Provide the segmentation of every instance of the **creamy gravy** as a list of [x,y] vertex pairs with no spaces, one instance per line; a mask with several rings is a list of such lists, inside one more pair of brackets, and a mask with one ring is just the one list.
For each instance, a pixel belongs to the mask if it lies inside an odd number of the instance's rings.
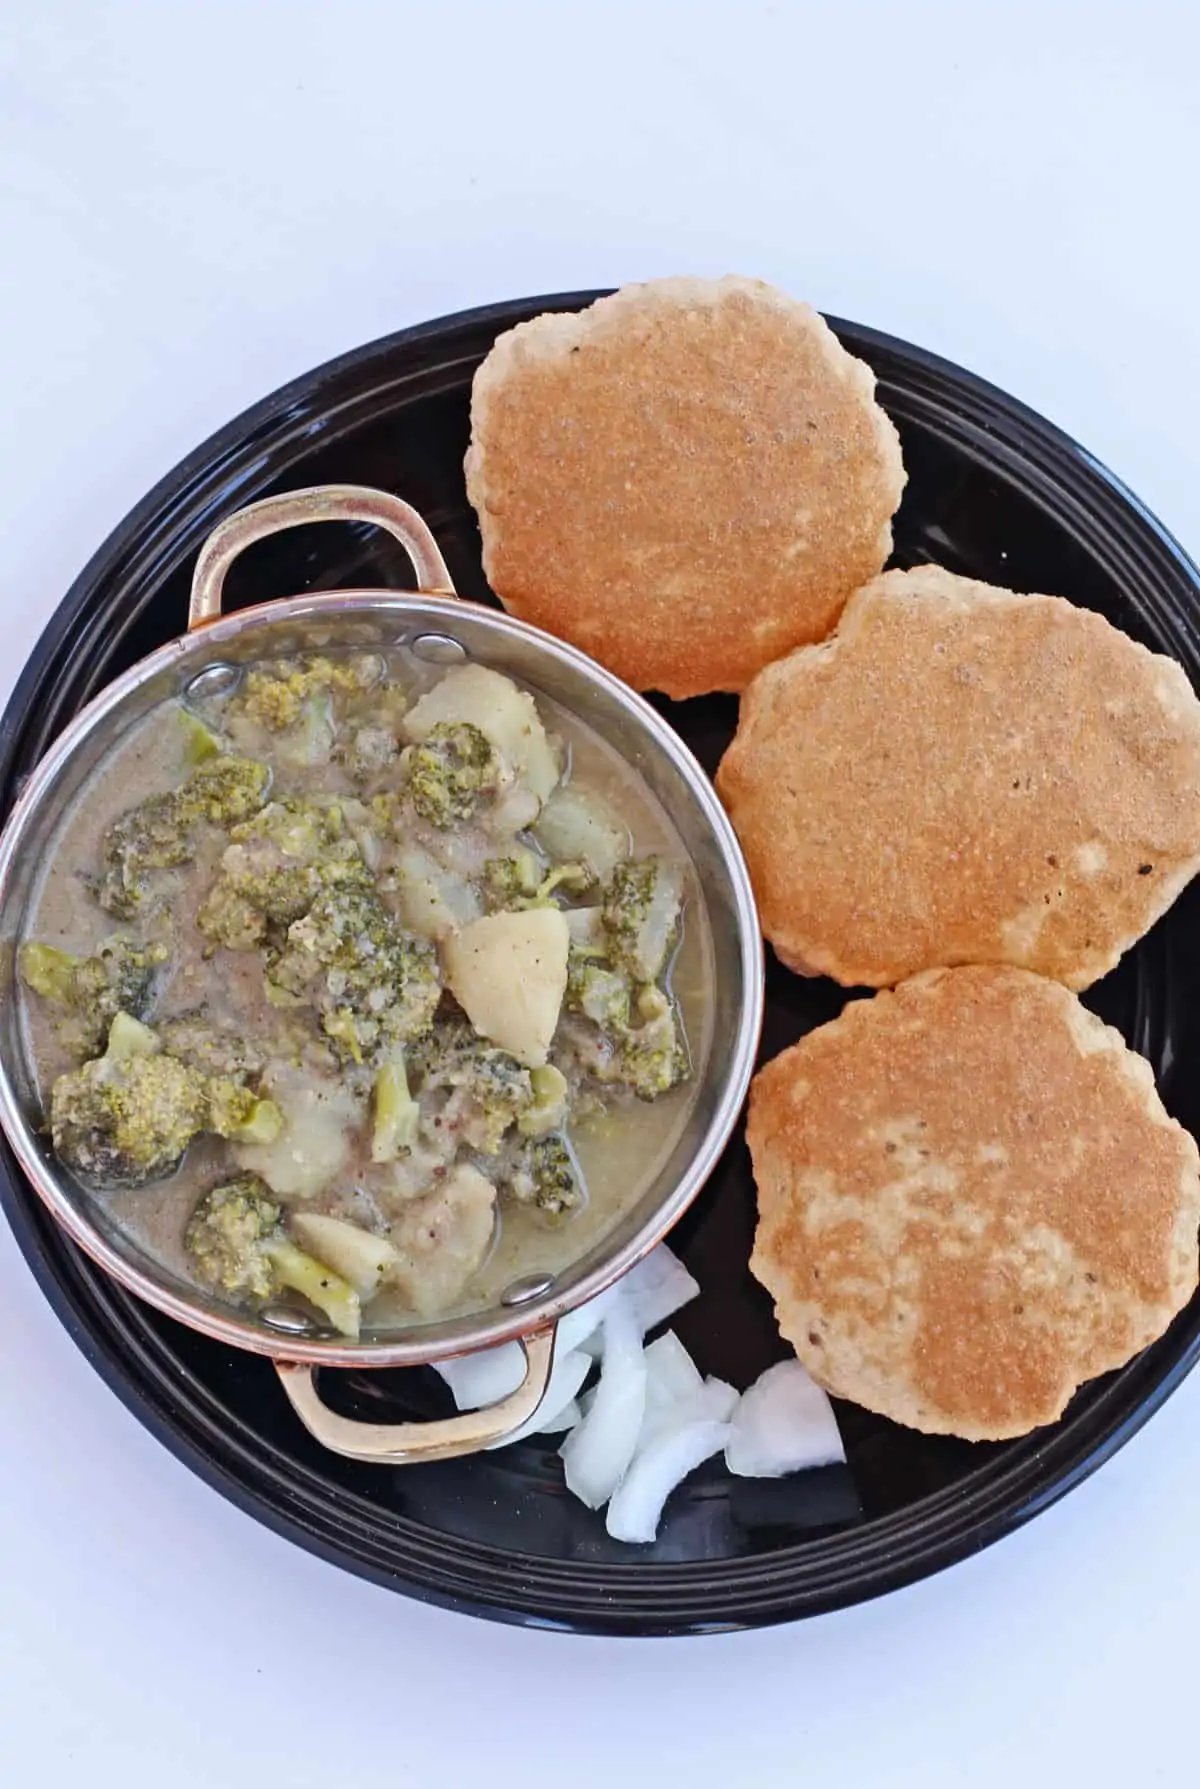
[[[688,1118],[710,1044],[711,945],[701,892],[672,821],[636,774],[580,717],[537,694],[537,705],[547,730],[566,743],[570,785],[599,793],[628,827],[634,856],[655,852],[686,867],[683,930],[670,973],[670,988],[679,1010],[693,1067],[689,1080],[651,1103],[619,1095],[603,1114],[579,1121],[568,1134],[585,1182],[586,1200],[580,1208],[552,1222],[530,1207],[500,1201],[494,1243],[454,1313],[487,1308],[513,1279],[534,1272],[555,1273],[582,1255],[634,1206],[666,1160]],[[93,900],[85,878],[98,867],[103,833],[115,818],[148,797],[173,788],[187,775],[185,728],[177,702],[157,707],[115,747],[66,816],[31,899],[22,936],[84,956],[118,926]],[[281,1017],[265,1000],[259,954],[221,949],[206,959],[194,914],[216,875],[228,835],[215,828],[204,828],[194,862],[181,871],[168,920],[148,929],[169,939],[174,953],[151,1022],[206,1004],[214,1018],[226,1020],[247,1035],[269,1035]],[[238,1172],[229,1145],[208,1135],[194,1142],[174,1176],[148,1186],[90,1192],[105,1217],[164,1267],[189,1279],[182,1239],[186,1221],[201,1191]],[[52,1012],[23,989],[23,1032],[34,1078],[47,1107],[51,1084],[72,1064],[56,1038]],[[356,786],[337,762],[277,769],[271,795],[352,794]],[[367,1333],[419,1321],[385,1290],[364,1312]],[[388,675],[418,694],[441,675],[399,651],[388,656]],[[365,1111],[360,1162],[368,1161]]]

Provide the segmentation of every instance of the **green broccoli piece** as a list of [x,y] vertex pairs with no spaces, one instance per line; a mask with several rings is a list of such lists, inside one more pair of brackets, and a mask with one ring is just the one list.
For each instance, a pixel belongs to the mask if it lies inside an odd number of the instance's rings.
[[595,885],[596,876],[584,863],[570,862],[556,865],[539,884],[526,905],[544,906],[550,903],[552,894],[561,887],[569,897],[582,894]]
[[105,1055],[111,1060],[116,1061],[157,1054],[161,1049],[161,1044],[156,1032],[129,1014],[118,1012],[113,1020],[110,1028]]
[[194,853],[190,827],[183,823],[172,794],[151,797],[114,821],[107,831],[103,841],[101,874],[94,891],[102,908],[120,918],[133,919],[152,903],[158,872],[189,863]]
[[140,944],[117,935],[103,942],[92,957],[76,957],[46,944],[25,943],[18,950],[18,972],[30,990],[64,1012],[56,1029],[65,1046],[80,1057],[91,1057],[102,1051],[112,1021],[120,1010],[141,1018],[151,1009],[161,969],[171,954],[165,943]]
[[582,1204],[583,1194],[578,1174],[569,1149],[563,1137],[555,1134],[540,1137],[530,1142],[522,1152],[507,1184],[509,1192],[518,1203],[534,1206],[547,1216],[558,1217]]
[[[212,943],[233,951],[251,951],[259,948],[266,942],[268,927],[265,915],[248,896],[240,892],[231,880],[219,879],[196,911],[196,926]],[[205,954],[212,955],[211,948]]]
[[421,1094],[443,1096],[433,1120],[442,1136],[455,1137],[470,1147],[488,1155],[496,1154],[506,1133],[534,1103],[535,1095],[531,1074],[509,1053],[485,1042],[464,1022],[442,1026],[417,1054]]
[[682,901],[682,874],[678,866],[654,857],[617,864],[604,891],[602,918],[608,937],[608,951],[614,963],[639,983],[654,983],[662,972],[677,937]]
[[532,851],[520,849],[511,855],[488,860],[484,866],[481,890],[489,910],[497,910],[521,905],[528,898],[537,895],[542,874],[540,862]]
[[230,711],[271,732],[285,732],[301,721],[304,704],[315,697],[337,693],[354,696],[378,684],[384,671],[382,660],[375,654],[364,653],[333,659],[319,655],[267,661],[248,670],[240,690],[230,701]]
[[101,873],[95,892],[100,905],[120,918],[131,919],[155,904],[155,896],[161,892],[156,873],[179,867],[194,858],[194,830],[202,821],[226,827],[245,819],[263,805],[270,778],[269,767],[254,760],[218,756],[203,762],[177,790],[150,798],[117,819],[106,832],[103,844]]
[[641,1099],[652,1100],[688,1077],[690,1066],[670,999],[658,985],[649,982],[634,990],[628,974],[587,950],[572,945],[568,960],[568,980],[564,1003],[567,1011],[580,1014],[596,1028],[573,1039],[575,1057],[591,1076],[604,1084],[625,1083]]
[[626,1031],[620,1036],[618,1058],[621,1076],[639,1098],[652,1101],[688,1077],[690,1066],[677,1026],[671,1003],[661,989],[652,984],[639,990],[637,1002],[638,1015],[644,1022]]
[[86,1177],[104,1182],[135,1185],[171,1172],[194,1137],[205,1129],[236,1142],[271,1143],[280,1135],[283,1117],[273,1102],[259,1097],[232,1075],[214,1075],[165,1051],[160,1036],[128,1013],[118,1012],[112,1021],[105,1054],[56,1079],[51,1094],[51,1133],[58,1156]]
[[383,1063],[377,1072],[373,1087],[374,1107],[371,1152],[373,1162],[381,1164],[395,1161],[403,1151],[410,1150],[416,1141],[420,1111],[409,1090],[403,1054],[398,1051],[395,1056]]
[[369,882],[359,847],[347,832],[342,808],[336,803],[321,804],[292,797],[267,804],[251,819],[231,828],[231,843],[222,857],[221,874],[197,912],[197,927],[214,942],[235,950],[252,950],[266,943],[270,926],[285,926],[306,915],[323,888],[341,881]]
[[190,766],[197,766],[221,754],[223,747],[219,738],[208,726],[188,709],[180,707],[178,714],[183,741],[183,761]]
[[242,1081],[261,1074],[266,1062],[266,1054],[240,1033],[213,1022],[205,1008],[201,1007],[158,1023],[156,1028],[164,1050],[177,1059],[211,1076],[227,1076]]
[[558,1068],[550,1063],[530,1070],[533,1102],[517,1119],[517,1128],[523,1136],[540,1137],[549,1132],[561,1129],[567,1121],[569,1106],[569,1087],[566,1078]]
[[407,932],[389,913],[369,884],[347,880],[324,890],[306,916],[289,926],[286,945],[268,961],[268,991],[317,1007],[323,1029],[342,1057],[360,1064],[387,1054],[429,1029],[442,991],[435,947]]
[[245,1175],[208,1191],[196,1205],[185,1231],[185,1247],[198,1281],[235,1299],[265,1301],[288,1289],[299,1293],[326,1316],[338,1331],[357,1338],[362,1320],[359,1295],[347,1281],[287,1239],[281,1223],[281,1211],[265,1182],[255,1175]]
[[468,722],[444,722],[436,724],[421,743],[410,748],[405,756],[409,791],[417,815],[442,829],[470,818],[484,796],[495,792],[501,780],[501,764],[492,744],[479,728]]
[[185,1231],[185,1247],[197,1277],[206,1285],[235,1297],[246,1296],[262,1300],[270,1299],[275,1289],[274,1271],[260,1244],[279,1231],[281,1211],[265,1182],[255,1175],[246,1175],[207,1191],[194,1209]]
[[194,826],[202,821],[226,828],[247,820],[263,806],[271,778],[270,768],[260,761],[243,757],[223,756],[202,763],[171,797],[184,824]]
[[628,1027],[630,1020],[631,989],[628,977],[619,970],[611,968],[603,961],[583,955],[572,948],[568,957],[568,980],[564,998],[567,1009],[580,1012],[604,1031],[619,1033]]
[[162,1052],[153,1033],[125,1014],[114,1018],[108,1053],[55,1080],[51,1097],[51,1133],[56,1153],[66,1164],[91,1181],[136,1185],[167,1174],[176,1166],[190,1142],[204,1128],[208,1113],[207,1083],[203,1075]]
[[207,1108],[204,1128],[230,1141],[249,1144],[270,1144],[277,1140],[283,1126],[282,1114],[273,1101],[258,1096],[232,1076],[216,1076],[209,1079],[207,1085]]

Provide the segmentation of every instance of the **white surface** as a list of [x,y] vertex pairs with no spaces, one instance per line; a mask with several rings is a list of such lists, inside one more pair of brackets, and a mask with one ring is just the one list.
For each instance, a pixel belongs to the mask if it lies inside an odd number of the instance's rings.
[[[1195,552],[1200,549],[1196,177],[1200,164],[1200,13],[1192,0],[964,0],[826,4],[508,3],[221,0],[6,0],[0,11],[0,584],[5,690],[70,579],[113,523],[176,459],[245,404],[333,353],[405,323],[504,296],[680,271],[760,273],[829,309],[925,343],[1004,385],[1074,433],[1125,477]],[[0,1235],[0,1780],[14,1785],[245,1785],[427,1784],[464,1789],[527,1772],[580,1789],[602,1784],[952,1786],[1194,1782],[1200,1378],[1096,1478],[1021,1534],[952,1572],[875,1604],[782,1631],[672,1644],[578,1641],[475,1624],[348,1579],[260,1529],[189,1475],[126,1414],[67,1340],[4,1231]]]

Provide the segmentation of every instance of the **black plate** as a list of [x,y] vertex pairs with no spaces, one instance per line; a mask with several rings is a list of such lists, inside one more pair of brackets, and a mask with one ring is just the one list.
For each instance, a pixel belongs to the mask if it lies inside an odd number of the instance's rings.
[[[731,1481],[715,1466],[698,1473],[673,1499],[658,1543],[640,1551],[607,1540],[600,1520],[564,1494],[553,1449],[535,1442],[471,1460],[394,1471],[357,1466],[319,1450],[287,1409],[269,1364],[202,1339],[126,1296],[56,1231],[5,1150],[3,1200],[19,1242],[49,1298],[88,1357],[138,1417],[202,1477],[271,1527],[338,1564],[406,1593],[495,1618],[582,1631],[657,1634],[709,1631],[793,1618],[857,1601],[925,1575],[995,1540],[1061,1495],[1119,1447],[1178,1384],[1200,1351],[1200,1306],[1195,1301],[1161,1341],[1120,1372],[1085,1388],[1059,1425],[1012,1444],[981,1446],[921,1436],[847,1405],[839,1408],[850,1466],[768,1484]],[[462,594],[488,599],[462,476],[471,373],[499,331],[543,309],[577,309],[591,293],[499,305],[400,333],[321,367],[243,415],[170,474],[113,534],[77,581],[44,634],[0,724],[0,797],[4,811],[48,742],[102,683],[184,628],[189,571],[207,531],[233,508],[273,492],[334,479],[382,486],[408,497],[432,524]],[[835,321],[840,338],[877,370],[880,397],[902,434],[909,481],[897,527],[897,563],[929,561],[1020,589],[1047,589],[1099,610],[1143,642],[1172,654],[1200,681],[1198,574],[1172,539],[1100,465],[1037,416],[959,368],[868,329]],[[740,1134],[674,1239],[705,1291],[677,1325],[701,1366],[743,1386],[781,1353],[766,1299],[747,1274],[754,1194]],[[1200,988],[1193,889],[1089,1000],[1152,1060],[1168,1107],[1195,1131],[1200,1123]],[[324,525],[274,539],[247,552],[226,586],[231,605],[309,589],[409,582],[400,550],[370,528]],[[441,1385],[428,1373],[355,1373],[326,1392],[346,1408],[391,1417],[440,1409]],[[800,980],[771,968],[764,1052],[771,1053],[839,1010],[845,996],[830,983]],[[711,770],[736,720],[732,698],[662,706]]]

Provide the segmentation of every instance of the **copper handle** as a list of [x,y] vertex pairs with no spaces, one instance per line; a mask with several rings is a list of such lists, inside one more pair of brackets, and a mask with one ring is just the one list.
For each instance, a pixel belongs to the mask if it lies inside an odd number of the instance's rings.
[[327,1449],[349,1459],[384,1465],[401,1465],[451,1458],[473,1452],[500,1441],[529,1420],[538,1410],[548,1386],[554,1359],[555,1331],[553,1327],[519,1339],[526,1360],[526,1375],[515,1391],[495,1404],[442,1420],[388,1424],[361,1422],[335,1414],[321,1400],[311,1365],[275,1361],[276,1369],[285,1392],[306,1430]]
[[419,591],[424,594],[456,595],[451,577],[432,533],[418,512],[400,498],[372,488],[349,485],[324,485],[271,497],[242,508],[217,526],[202,547],[194,570],[189,607],[188,631],[196,630],[220,617],[223,583],[230,566],[246,546],[289,527],[324,521],[356,521],[372,523],[388,531],[404,548],[412,561]]

